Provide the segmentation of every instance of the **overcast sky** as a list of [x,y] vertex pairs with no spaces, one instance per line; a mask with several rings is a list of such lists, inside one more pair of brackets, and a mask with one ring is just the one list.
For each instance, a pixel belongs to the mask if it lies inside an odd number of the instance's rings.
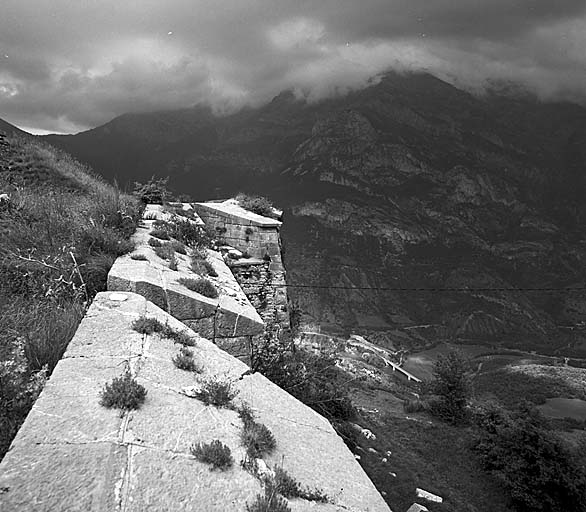
[[221,113],[242,105],[263,103],[284,89],[293,88],[313,100],[363,86],[368,78],[390,68],[401,70],[426,70],[455,84],[481,90],[486,81],[517,81],[545,98],[586,98],[586,4],[584,0],[69,0],[2,0],[0,10],[0,117],[27,130],[72,133],[105,123],[121,113],[187,107],[206,101]]

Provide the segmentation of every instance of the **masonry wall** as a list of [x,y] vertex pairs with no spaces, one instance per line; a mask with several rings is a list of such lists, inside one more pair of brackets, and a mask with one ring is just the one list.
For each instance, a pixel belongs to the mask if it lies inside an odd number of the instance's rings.
[[246,295],[260,315],[268,329],[277,331],[289,328],[289,308],[286,284],[286,272],[282,259],[280,233],[281,222],[266,218],[263,223],[245,216],[221,211],[214,203],[198,203],[195,208],[207,227],[218,237],[219,242],[235,248],[251,257],[240,260],[228,260],[227,262],[234,276]]

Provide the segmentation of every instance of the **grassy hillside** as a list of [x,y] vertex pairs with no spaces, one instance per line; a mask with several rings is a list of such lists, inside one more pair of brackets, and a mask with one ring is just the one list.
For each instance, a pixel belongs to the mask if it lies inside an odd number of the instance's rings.
[[15,135],[8,137],[0,133],[0,194],[6,194],[0,202],[0,456],[1,459],[41,389],[46,378],[60,359],[86,308],[96,292],[104,289],[108,271],[116,257],[132,249],[128,238],[134,231],[140,212],[139,202],[104,181],[68,155],[30,137]]

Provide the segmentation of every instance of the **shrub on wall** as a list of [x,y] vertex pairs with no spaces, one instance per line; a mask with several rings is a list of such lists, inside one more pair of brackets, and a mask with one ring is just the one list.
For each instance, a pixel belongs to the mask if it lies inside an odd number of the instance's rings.
[[170,198],[171,194],[167,187],[169,177],[156,179],[153,175],[147,183],[134,182],[133,194],[146,204],[162,204]]
[[274,217],[273,207],[272,203],[268,198],[259,196],[252,196],[245,194],[241,193],[236,196],[236,199],[241,207],[256,214],[269,217]]

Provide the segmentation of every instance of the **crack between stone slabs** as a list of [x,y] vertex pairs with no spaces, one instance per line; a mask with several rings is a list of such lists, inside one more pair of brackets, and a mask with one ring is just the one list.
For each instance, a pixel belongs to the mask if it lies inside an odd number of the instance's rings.
[[130,482],[133,466],[133,445],[127,443],[126,447],[127,457],[126,464],[122,471],[120,482],[115,486],[119,489],[118,504],[117,509],[121,512],[125,512],[128,508],[128,504],[130,496],[131,487],[130,486]]
[[76,359],[97,360],[119,359],[123,362],[132,359],[142,357],[142,354],[132,354],[127,356],[123,355],[115,355],[117,356],[107,355],[90,356],[82,355],[74,355],[66,356],[62,357],[62,360]]
[[182,456],[193,459],[191,453],[174,449],[164,448],[136,441],[118,441],[114,438],[112,439],[102,439],[90,441],[65,441],[43,442],[35,442],[34,446],[87,446],[95,444],[114,445],[122,447],[135,447],[158,452],[162,452]]
[[277,414],[275,416],[279,419],[297,425],[311,428],[311,429],[325,433],[329,435],[336,435],[336,437],[340,437],[334,431],[314,425],[303,422],[296,421],[285,416]]
[[158,273],[161,284],[161,287],[163,291],[165,296],[166,306],[166,312],[171,315],[174,316],[171,311],[171,309],[169,297],[165,279],[164,274],[162,270],[158,268],[156,268],[157,273]]
[[118,434],[116,433],[110,438],[103,438],[91,440],[69,441],[65,440],[53,441],[34,441],[31,445],[38,446],[86,446],[98,444],[110,445],[123,446],[128,443],[122,443],[118,441]]

